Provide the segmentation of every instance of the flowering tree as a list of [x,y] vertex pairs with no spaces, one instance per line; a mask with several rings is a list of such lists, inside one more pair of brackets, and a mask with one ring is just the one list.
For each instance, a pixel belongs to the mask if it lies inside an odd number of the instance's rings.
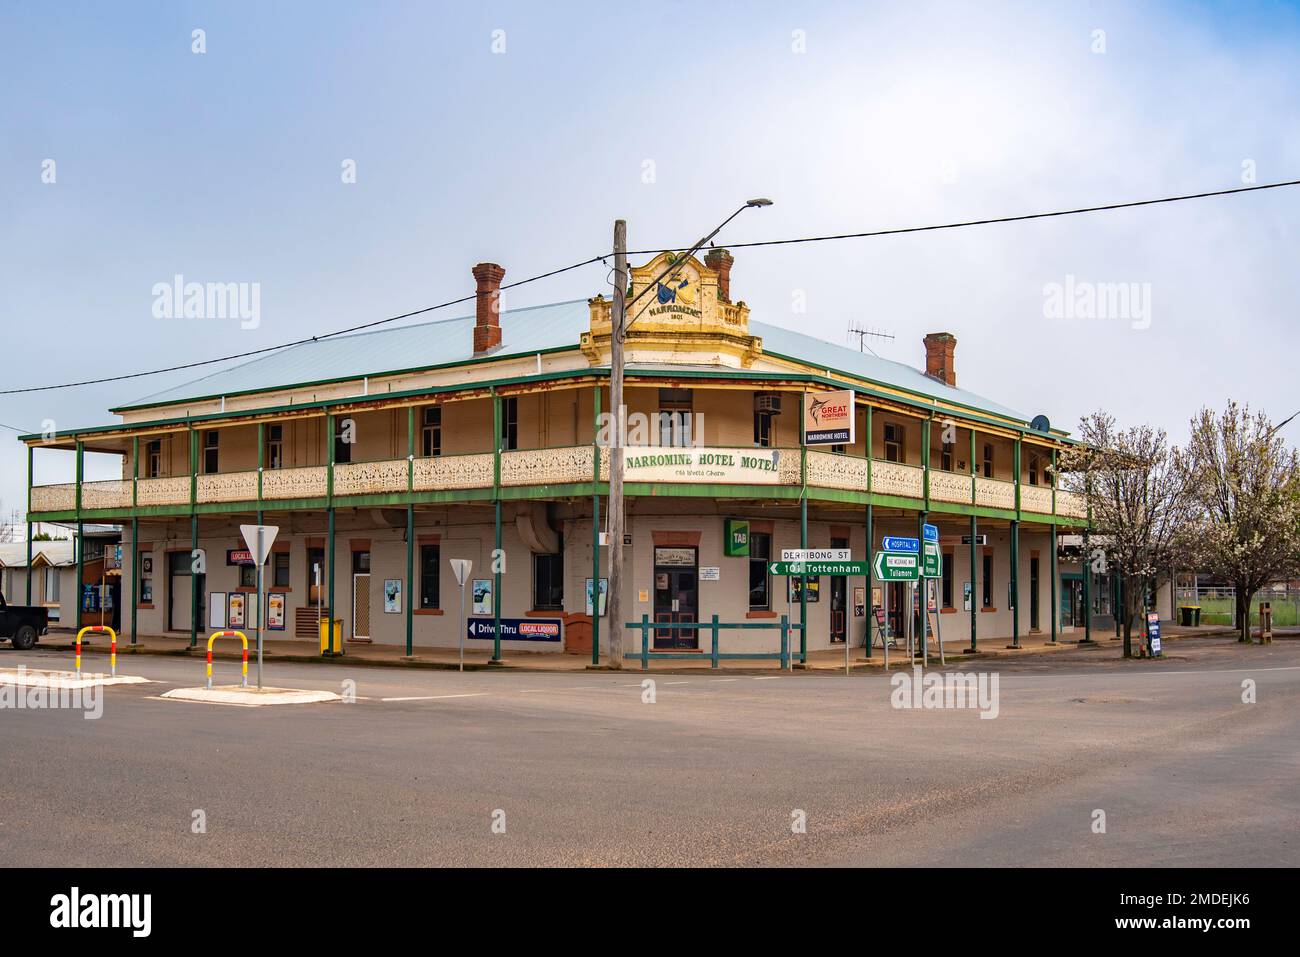
[[1191,432],[1184,463],[1186,480],[1194,496],[1193,557],[1198,566],[1233,583],[1235,588],[1236,620],[1242,642],[1250,642],[1249,603],[1252,596],[1267,584],[1296,574],[1300,567],[1300,460],[1295,449],[1288,450],[1265,415],[1250,413],[1249,408],[1231,401],[1220,416],[1205,407],[1191,420]]
[[[1103,566],[1119,577],[1123,586],[1121,607],[1124,656],[1132,658],[1132,622],[1144,605],[1148,583],[1157,587],[1187,550],[1186,536],[1191,504],[1188,474],[1176,449],[1169,446],[1165,432],[1146,425],[1120,430],[1111,415],[1099,411],[1081,419],[1079,436],[1082,444],[1066,451],[1058,462],[1064,485],[1086,497],[1091,514],[1090,538],[1097,544]],[[1084,560],[1095,562],[1096,550]]]

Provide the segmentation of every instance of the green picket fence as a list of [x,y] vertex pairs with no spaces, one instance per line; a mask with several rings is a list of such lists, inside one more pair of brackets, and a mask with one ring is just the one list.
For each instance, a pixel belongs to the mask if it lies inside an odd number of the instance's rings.
[[[718,668],[721,660],[780,660],[782,668],[788,668],[792,658],[806,664],[806,651],[790,651],[791,632],[801,631],[803,624],[789,622],[788,615],[782,614],[778,622],[721,622],[715,613],[708,622],[681,622],[673,623],[651,622],[648,614],[643,614],[640,622],[627,622],[624,627],[641,630],[640,652],[632,656],[641,660],[643,670],[647,670],[650,660],[700,660],[702,653],[698,651],[683,652],[651,651],[649,645],[652,630],[691,631],[697,632],[708,630],[711,636],[711,649],[708,654],[712,668]],[[720,631],[729,629],[738,630],[780,630],[780,652],[719,652]]]

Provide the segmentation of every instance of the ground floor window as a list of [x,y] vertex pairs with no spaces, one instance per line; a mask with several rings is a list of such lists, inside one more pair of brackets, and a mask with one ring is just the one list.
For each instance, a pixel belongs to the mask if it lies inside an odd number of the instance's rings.
[[767,572],[771,554],[771,533],[752,532],[750,537],[749,580],[749,609],[754,610],[770,610],[771,604],[770,578]]
[[943,608],[953,608],[953,578],[954,554],[950,552],[943,554],[942,562],[941,597]]
[[535,554],[533,555],[534,563],[534,609],[563,609],[563,553],[549,554]]
[[286,552],[276,552],[272,556],[273,566],[272,583],[275,588],[288,588],[290,584],[290,554]]
[[420,567],[421,571],[420,594],[420,607],[424,609],[436,609],[440,607],[439,575],[440,565],[440,548],[437,544],[421,545],[420,552]]
[[253,588],[255,589],[257,585],[257,570],[256,566],[249,564],[241,564],[239,567],[240,587]]
[[51,604],[57,604],[60,599],[60,580],[58,570],[54,568],[47,568],[44,570],[45,574],[45,602]]
[[982,607],[987,608],[991,608],[993,591],[992,583],[993,561],[993,556],[986,553],[983,557],[982,584]]

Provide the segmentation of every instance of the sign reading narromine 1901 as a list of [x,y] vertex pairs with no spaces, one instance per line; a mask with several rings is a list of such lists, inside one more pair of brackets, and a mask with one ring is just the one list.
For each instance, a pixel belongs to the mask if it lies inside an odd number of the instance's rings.
[[753,485],[777,484],[779,480],[780,450],[762,449],[624,446],[624,477],[626,482],[667,482],[691,483],[703,481]]

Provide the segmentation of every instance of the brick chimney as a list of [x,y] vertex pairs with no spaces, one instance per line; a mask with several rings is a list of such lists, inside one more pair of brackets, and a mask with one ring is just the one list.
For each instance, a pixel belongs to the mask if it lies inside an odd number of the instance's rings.
[[926,353],[926,374],[952,386],[956,386],[955,365],[954,357],[956,341],[954,336],[946,332],[926,334],[923,341]]
[[730,303],[729,286],[730,272],[735,259],[725,248],[712,248],[705,258],[705,264],[718,273],[718,295],[721,300]]
[[499,321],[499,299],[501,282],[505,274],[504,268],[494,263],[479,263],[473,267],[472,273],[476,281],[476,320],[473,336],[473,349],[475,355],[479,355],[501,344],[502,336]]

